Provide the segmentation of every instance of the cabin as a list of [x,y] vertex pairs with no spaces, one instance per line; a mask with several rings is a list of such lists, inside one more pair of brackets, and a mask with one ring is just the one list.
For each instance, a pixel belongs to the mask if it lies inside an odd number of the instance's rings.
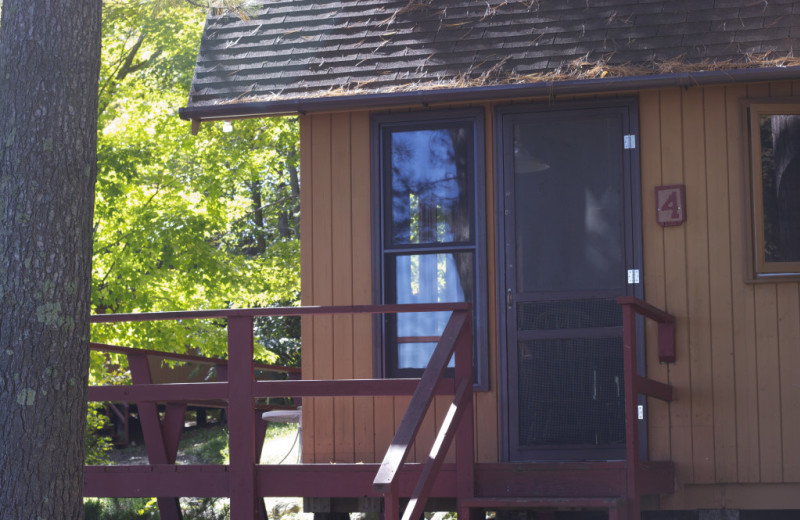
[[[526,511],[529,518],[776,519],[800,515],[800,165],[800,58],[800,4],[790,0],[485,0],[263,0],[244,17],[216,12],[208,17],[187,106],[179,113],[197,133],[207,124],[244,118],[298,115],[301,129],[302,345],[303,411],[303,465],[272,478],[259,466],[241,474],[257,481],[250,497],[293,491],[306,498],[306,510],[323,515],[361,511],[399,519],[398,506],[410,502],[404,519],[432,510],[456,511],[470,517]],[[362,391],[344,380],[374,381]]]

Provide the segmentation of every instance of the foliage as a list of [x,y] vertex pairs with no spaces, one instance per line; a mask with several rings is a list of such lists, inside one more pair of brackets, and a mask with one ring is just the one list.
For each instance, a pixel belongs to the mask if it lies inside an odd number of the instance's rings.
[[[228,464],[228,435],[227,428],[214,426],[189,430],[181,438],[178,459],[199,464]],[[85,515],[86,520],[154,519],[158,518],[156,499],[141,498],[127,499],[111,498],[85,499]],[[266,432],[262,463],[277,463],[282,459],[290,447],[296,449],[292,442],[297,435],[297,424],[270,423]],[[181,498],[181,507],[184,520],[202,519],[211,520],[230,518],[228,500],[213,498]],[[270,518],[298,518],[299,505],[297,501],[280,500],[270,504]],[[143,451],[142,446],[129,449],[139,454]]]
[[150,519],[155,520],[158,516],[156,510],[148,511],[146,506],[149,499],[143,498],[122,499],[116,498],[109,499],[87,499],[84,503],[85,520],[137,520]]
[[[84,500],[85,520],[158,520],[160,516],[158,510],[156,499],[152,498],[102,498]],[[224,500],[213,498],[185,498],[181,500],[182,519],[187,520],[225,520],[230,518],[229,504]]]
[[108,453],[113,447],[111,440],[104,432],[109,424],[108,418],[103,412],[100,406],[91,406],[88,408],[84,439],[85,445],[85,463],[89,465],[101,465],[109,463]]
[[179,453],[184,457],[192,460],[196,460],[195,464],[227,464],[228,462],[224,454],[228,449],[228,444],[229,436],[227,428],[207,428],[199,431],[194,435],[181,441]]
[[[153,3],[107,0],[104,5],[103,63],[101,72],[98,141],[98,181],[96,195],[92,301],[95,314],[284,305],[294,305],[299,299],[299,218],[298,126],[295,118],[235,121],[233,133],[223,133],[220,124],[204,123],[199,136],[189,135],[189,124],[178,119],[177,110],[187,98],[204,12],[184,3],[160,2],[161,9],[153,9]],[[226,355],[225,323],[213,320],[94,325],[92,341],[168,351],[192,351],[214,356]],[[272,327],[259,327],[258,359],[268,362],[296,362],[295,348],[299,334],[295,327],[279,323]],[[92,365],[94,378],[107,376],[108,360],[96,356]],[[295,333],[295,339],[282,341],[271,334]],[[289,353],[281,357],[267,348]],[[114,357],[111,363],[125,364]]]
[[[268,424],[266,432],[260,462],[262,464],[278,464],[284,462],[284,459],[289,460],[288,456],[293,455],[297,452],[298,425],[289,423],[271,423]],[[222,464],[230,464],[230,457],[229,447],[226,442],[224,446],[219,453]]]

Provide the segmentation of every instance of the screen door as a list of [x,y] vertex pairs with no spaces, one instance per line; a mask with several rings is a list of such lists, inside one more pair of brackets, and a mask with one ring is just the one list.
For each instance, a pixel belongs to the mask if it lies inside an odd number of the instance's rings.
[[630,106],[619,106],[502,113],[502,156],[505,313],[508,451],[511,460],[608,460],[624,458],[625,438],[624,384],[622,349],[622,309],[615,303],[618,296],[637,293],[627,278],[637,259],[633,228],[633,164],[628,147]]

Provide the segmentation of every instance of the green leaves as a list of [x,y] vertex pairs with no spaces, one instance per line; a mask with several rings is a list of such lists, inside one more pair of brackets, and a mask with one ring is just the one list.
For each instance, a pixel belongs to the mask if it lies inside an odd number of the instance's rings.
[[[198,136],[190,136],[188,124],[177,117],[177,108],[185,104],[204,14],[182,4],[155,11],[138,2],[106,0],[105,9],[98,137],[98,178],[96,195],[92,301],[94,313],[113,313],[241,307],[295,304],[299,299],[299,190],[298,123],[292,118],[235,121],[233,133],[222,133],[220,124],[205,123]],[[92,341],[176,352],[194,351],[218,357],[226,352],[225,325],[217,320],[94,325]],[[262,345],[281,344],[280,338],[263,336],[259,350],[264,361],[277,361]]]

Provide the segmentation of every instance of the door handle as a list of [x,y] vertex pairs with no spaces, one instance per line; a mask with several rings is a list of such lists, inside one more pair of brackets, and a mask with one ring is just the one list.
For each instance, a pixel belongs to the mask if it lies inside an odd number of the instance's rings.
[[513,293],[511,288],[508,288],[506,297],[507,301],[507,309],[511,309],[513,305]]

